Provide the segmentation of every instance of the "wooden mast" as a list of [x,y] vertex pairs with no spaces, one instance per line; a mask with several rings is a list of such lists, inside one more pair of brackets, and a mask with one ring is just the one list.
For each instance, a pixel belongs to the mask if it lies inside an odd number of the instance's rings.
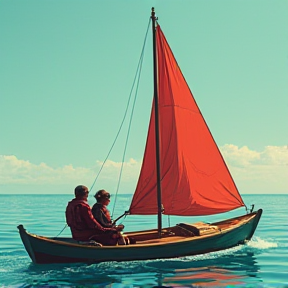
[[158,237],[161,238],[162,224],[162,211],[161,188],[160,157],[159,124],[159,120],[158,97],[158,86],[157,67],[157,63],[156,40],[156,22],[157,18],[155,15],[154,7],[152,7],[151,12],[152,25],[153,45],[153,64],[154,86],[154,93],[155,115],[155,129],[156,151],[156,160],[157,182],[157,193],[158,215]]

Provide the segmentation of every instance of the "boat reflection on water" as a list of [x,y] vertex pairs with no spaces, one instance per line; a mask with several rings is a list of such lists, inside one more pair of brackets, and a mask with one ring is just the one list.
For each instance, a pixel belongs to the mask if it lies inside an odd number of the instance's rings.
[[225,250],[226,251],[216,252],[195,256],[189,256],[181,258],[142,261],[120,262],[105,262],[91,265],[79,264],[35,265],[32,262],[27,270],[27,275],[22,287],[29,288],[42,286],[55,287],[81,287],[83,286],[96,287],[122,288],[143,287],[147,288],[160,287],[225,287],[228,285],[239,285],[258,284],[262,282],[258,275],[259,267],[255,255],[255,249],[245,245]]
[[[162,267],[162,272],[158,279],[158,285],[154,287],[195,287],[201,286],[210,287],[225,287],[228,285],[243,285],[247,284],[247,281],[255,284],[261,282],[260,278],[258,276],[259,267],[253,252],[247,247],[242,247],[237,251],[224,255],[217,255],[217,253],[211,253],[207,255],[202,255],[202,259],[199,257],[186,257],[178,260],[169,261],[165,261],[165,265],[160,263],[150,263],[149,266],[153,266],[155,269],[159,264],[159,269]],[[205,260],[204,257],[208,257]],[[163,270],[167,270],[167,272],[163,271]]]
[[182,270],[175,270],[175,276],[166,278],[163,279],[161,285],[169,285],[168,287],[175,284],[179,285],[180,284],[185,284],[185,287],[187,287],[187,284],[194,285],[202,285],[206,287],[209,286],[213,287],[218,286],[216,287],[227,285],[227,284],[232,285],[236,285],[245,284],[245,280],[240,280],[245,276],[239,276],[234,274],[230,271],[226,269],[222,269],[215,267],[205,267],[201,268],[194,268]]

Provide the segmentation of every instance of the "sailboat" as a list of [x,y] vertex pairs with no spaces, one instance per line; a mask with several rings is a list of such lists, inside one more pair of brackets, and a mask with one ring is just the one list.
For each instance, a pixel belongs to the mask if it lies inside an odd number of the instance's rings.
[[[143,231],[136,231],[124,233],[137,241],[134,245],[104,246],[100,247],[81,243],[68,237],[48,237],[37,235],[27,232],[23,225],[18,226],[21,239],[32,261],[36,263],[73,263],[78,262],[93,263],[107,261],[126,261],[170,258],[201,254],[222,250],[243,244],[251,239],[261,217],[262,209],[254,212],[247,209],[221,154],[185,80],[155,15],[153,7],[151,17],[153,35],[154,81],[154,96],[146,145],[142,166],[137,184],[128,213],[132,215],[158,215],[157,228]],[[180,223],[171,227],[162,227],[162,215],[197,216],[213,215],[230,211],[241,207],[246,207],[246,214],[219,222],[209,223],[200,222],[194,223]]]

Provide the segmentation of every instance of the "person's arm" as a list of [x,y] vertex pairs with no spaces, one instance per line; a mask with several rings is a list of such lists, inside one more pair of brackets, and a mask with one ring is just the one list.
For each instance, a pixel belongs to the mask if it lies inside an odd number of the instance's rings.
[[91,212],[91,209],[86,206],[82,206],[81,208],[82,212],[82,216],[87,225],[90,229],[96,229],[104,232],[107,231],[117,231],[116,229],[112,228],[105,228],[97,221],[96,220],[93,216]]
[[103,227],[110,228],[113,226],[108,224],[107,224],[103,217],[103,213],[100,208],[96,206],[97,207],[93,206],[92,210],[92,214],[95,220],[103,226]]

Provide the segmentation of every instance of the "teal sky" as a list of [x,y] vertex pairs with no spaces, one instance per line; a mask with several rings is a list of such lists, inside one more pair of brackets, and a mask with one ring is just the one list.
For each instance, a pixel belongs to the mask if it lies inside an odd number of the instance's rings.
[[[152,7],[154,6],[162,29],[215,139],[220,148],[241,193],[288,193],[288,2],[284,0],[216,0],[143,1],[53,0],[1,0],[0,8],[0,193],[73,193],[74,186],[81,184],[91,185],[114,140],[124,113],[140,55]],[[143,154],[153,92],[152,73],[151,34],[149,30],[142,73],[125,163],[120,193],[133,193]],[[115,191],[122,158],[124,134],[110,157],[102,177],[96,187]]]

